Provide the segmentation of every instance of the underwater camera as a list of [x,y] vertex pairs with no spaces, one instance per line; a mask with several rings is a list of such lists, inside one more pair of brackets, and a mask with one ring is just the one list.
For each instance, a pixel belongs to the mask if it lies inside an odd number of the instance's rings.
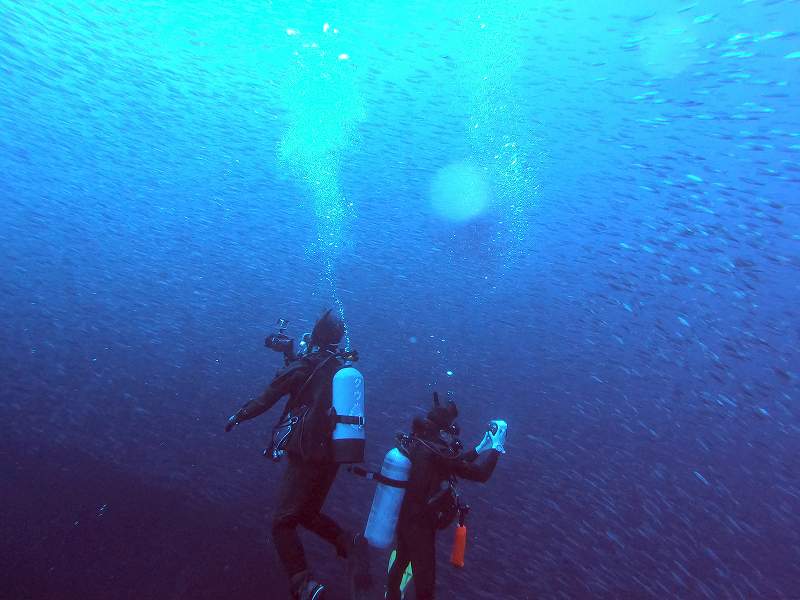
[[310,333],[305,333],[302,337],[296,349],[295,346],[295,339],[286,334],[288,323],[287,319],[280,318],[277,323],[278,331],[270,334],[265,339],[265,347],[269,348],[274,351],[282,353],[286,364],[305,355],[309,349]]
[[[304,357],[312,350],[311,341],[312,334],[307,332],[302,335],[299,342],[285,333],[288,325],[288,320],[280,318],[277,323],[277,327],[278,331],[270,334],[265,338],[264,346],[274,351],[282,353],[284,357],[284,361],[286,365],[295,360]],[[352,349],[347,349],[343,350],[337,349],[334,354],[346,362],[357,362],[359,357],[357,351]]]

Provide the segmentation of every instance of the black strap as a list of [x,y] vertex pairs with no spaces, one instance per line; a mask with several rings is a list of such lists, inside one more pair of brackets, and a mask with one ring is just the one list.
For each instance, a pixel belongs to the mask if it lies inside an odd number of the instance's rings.
[[351,466],[347,469],[356,475],[363,477],[369,480],[374,480],[388,486],[403,489],[407,487],[408,482],[394,479],[383,476],[380,472],[372,471],[356,466]]
[[363,416],[340,415],[336,415],[335,420],[338,423],[348,424],[353,425],[364,426],[365,420]]
[[434,454],[439,457],[445,460],[463,460],[463,457],[461,453],[455,454],[446,454],[444,450],[435,447],[433,444],[426,440],[416,436],[411,435],[411,439],[416,442],[420,444],[429,450]]
[[465,525],[466,518],[470,510],[470,506],[465,504],[461,504],[459,498],[458,511],[458,523],[460,527]]

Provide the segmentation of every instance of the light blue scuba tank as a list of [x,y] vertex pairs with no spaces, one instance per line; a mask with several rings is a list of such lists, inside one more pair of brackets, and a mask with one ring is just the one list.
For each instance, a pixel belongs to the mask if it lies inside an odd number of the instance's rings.
[[365,449],[365,422],[364,418],[365,406],[364,379],[362,375],[350,362],[346,362],[344,366],[335,374],[332,384],[332,407],[335,412],[335,427],[332,433],[332,451],[333,461],[337,463],[356,463],[363,462]]
[[399,448],[395,447],[388,451],[384,459],[364,535],[368,542],[375,548],[386,549],[391,545],[394,538],[401,506],[405,493],[405,486],[408,480],[411,467],[411,461]]

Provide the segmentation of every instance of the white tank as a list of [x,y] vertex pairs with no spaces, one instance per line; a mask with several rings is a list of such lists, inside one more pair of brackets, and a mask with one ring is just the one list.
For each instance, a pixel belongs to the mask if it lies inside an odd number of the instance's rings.
[[352,366],[347,364],[335,374],[332,384],[332,405],[336,415],[336,423],[332,435],[332,449],[333,461],[339,463],[354,463],[363,462],[365,447],[365,424],[364,420],[365,406],[364,379],[360,372]]
[[386,454],[380,473],[382,477],[391,481],[378,483],[366,527],[364,536],[373,547],[381,549],[387,549],[393,541],[399,516],[400,509],[405,493],[404,485],[408,480],[412,462],[396,446]]

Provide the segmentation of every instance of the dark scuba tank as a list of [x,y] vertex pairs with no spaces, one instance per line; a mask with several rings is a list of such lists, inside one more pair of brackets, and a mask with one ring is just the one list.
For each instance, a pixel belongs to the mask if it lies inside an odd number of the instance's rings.
[[335,422],[331,444],[333,461],[337,463],[356,463],[363,462],[365,449],[365,422],[364,418],[365,406],[364,380],[362,375],[350,362],[346,362],[344,367],[335,374],[332,384],[332,406]]
[[386,455],[380,473],[380,477],[376,478],[378,482],[364,535],[368,542],[375,548],[385,549],[390,546],[394,538],[401,506],[405,493],[405,486],[408,480],[411,467],[411,461],[399,448],[394,447]]

